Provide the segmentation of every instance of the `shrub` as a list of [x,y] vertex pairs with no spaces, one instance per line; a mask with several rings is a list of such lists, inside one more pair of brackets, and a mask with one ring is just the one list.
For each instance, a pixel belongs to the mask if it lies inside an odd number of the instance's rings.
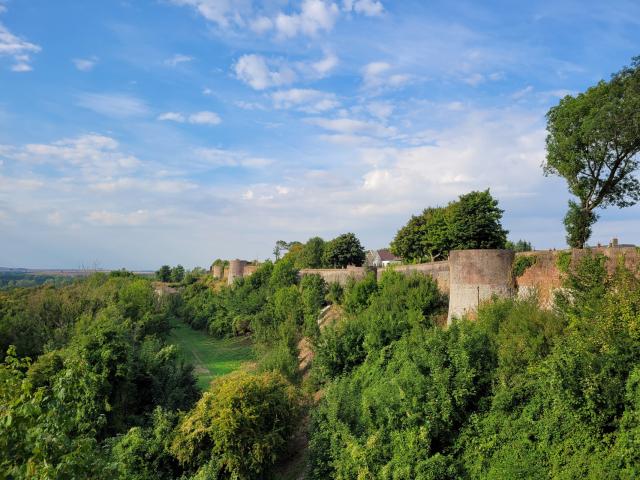
[[171,446],[171,451],[182,465],[195,472],[205,468],[216,475],[211,478],[262,479],[284,452],[300,411],[300,399],[294,388],[280,374],[272,373],[251,374],[246,372],[238,372],[215,380],[197,404],[183,419],[178,426],[175,438]]
[[517,256],[514,261],[512,268],[512,276],[515,278],[522,276],[526,270],[536,264],[538,258],[534,256]]

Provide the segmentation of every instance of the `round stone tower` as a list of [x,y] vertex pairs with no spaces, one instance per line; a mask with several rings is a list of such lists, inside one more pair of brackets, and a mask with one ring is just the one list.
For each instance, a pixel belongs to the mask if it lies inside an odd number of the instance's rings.
[[514,281],[512,277],[512,267],[515,253],[510,250],[456,250],[450,252],[449,260],[450,274],[450,285],[448,323],[451,323],[453,317],[460,317],[467,313],[477,311],[478,305],[493,296],[502,297],[511,297],[514,293]]
[[236,259],[230,261],[229,265],[228,280],[228,284],[231,286],[236,278],[242,278],[244,275],[244,269],[247,262],[243,260]]
[[213,277],[218,280],[222,279],[223,278],[224,270],[224,265],[222,264],[217,264],[213,266]]

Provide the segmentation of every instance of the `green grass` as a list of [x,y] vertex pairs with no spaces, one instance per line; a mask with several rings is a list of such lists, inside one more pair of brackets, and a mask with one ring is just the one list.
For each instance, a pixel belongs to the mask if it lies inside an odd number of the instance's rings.
[[222,339],[216,339],[201,331],[194,330],[182,322],[174,322],[169,341],[179,346],[184,359],[194,365],[199,388],[205,390],[213,378],[235,371],[240,368],[244,362],[254,361],[251,339],[244,337],[238,337]]

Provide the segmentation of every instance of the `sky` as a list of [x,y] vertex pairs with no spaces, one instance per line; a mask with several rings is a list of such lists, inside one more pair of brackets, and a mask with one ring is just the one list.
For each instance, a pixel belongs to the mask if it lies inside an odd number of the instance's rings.
[[[545,113],[565,95],[578,93],[622,68],[640,53],[640,4],[636,1],[540,1],[296,0],[0,0],[0,267],[81,268],[85,267],[155,269],[163,263],[208,267],[215,258],[266,259],[278,239],[305,241],[316,234],[326,239],[354,231],[366,248],[384,248],[410,216],[429,206],[445,205],[468,191],[489,189],[505,211],[503,221],[513,240],[527,239],[538,249],[565,247],[562,221],[569,197],[563,179],[543,176],[541,166],[545,157]],[[625,243],[640,243],[640,207],[602,210],[590,243],[606,243],[615,236]]]

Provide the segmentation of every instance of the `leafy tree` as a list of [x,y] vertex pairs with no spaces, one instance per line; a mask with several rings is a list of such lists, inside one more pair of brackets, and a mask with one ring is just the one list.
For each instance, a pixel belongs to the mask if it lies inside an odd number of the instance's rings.
[[323,259],[325,248],[325,241],[319,237],[314,237],[309,239],[300,252],[296,264],[297,268],[321,268],[324,266]]
[[449,230],[447,218],[447,209],[442,207],[426,208],[419,216],[412,216],[408,223],[398,231],[390,246],[391,252],[407,261],[433,261],[448,256],[449,246]]
[[273,373],[252,374],[244,372],[239,372],[216,379],[194,408],[182,419],[170,450],[184,467],[194,472],[205,470],[207,474],[202,473],[204,478],[264,479],[267,472],[283,454],[299,413],[299,397],[295,390],[281,375]]
[[476,191],[460,196],[458,200],[450,203],[445,207],[427,208],[419,216],[412,216],[408,223],[398,231],[391,245],[391,251],[409,262],[432,261],[448,257],[450,250],[457,249],[488,249],[505,247],[507,231],[502,228],[501,221],[503,211],[498,208],[498,203],[487,190],[482,192]]
[[344,268],[349,265],[360,266],[365,262],[365,251],[358,238],[352,233],[344,233],[327,243],[324,255],[324,263],[332,268]]
[[288,250],[289,246],[289,245],[286,241],[282,240],[277,240],[273,252],[276,262],[280,259],[282,252]]
[[170,282],[171,280],[171,267],[168,265],[164,265],[160,267],[160,269],[156,272],[156,276],[159,281],[164,282]]
[[567,231],[567,241],[571,247],[582,248],[590,236],[592,226],[597,219],[595,209],[616,206],[622,208],[634,205],[640,198],[640,183],[634,175],[638,167],[640,147],[640,57],[635,57],[631,65],[614,74],[608,82],[602,81],[575,97],[568,95],[547,113],[547,154],[543,172],[563,177],[567,182],[569,190],[578,200],[569,202],[569,210],[564,221]]
[[185,270],[183,266],[179,264],[175,267],[171,269],[171,281],[175,282],[177,283],[182,282],[183,279],[185,274]]
[[488,189],[484,191],[476,191],[460,196],[458,201],[450,206],[449,228],[450,236],[450,249],[498,249],[505,248],[507,231],[502,228],[501,221],[503,210],[498,208],[498,202],[491,195]]
[[512,250],[515,252],[526,252],[534,250],[530,242],[521,239],[516,242],[508,241],[506,242],[505,247],[507,249]]

